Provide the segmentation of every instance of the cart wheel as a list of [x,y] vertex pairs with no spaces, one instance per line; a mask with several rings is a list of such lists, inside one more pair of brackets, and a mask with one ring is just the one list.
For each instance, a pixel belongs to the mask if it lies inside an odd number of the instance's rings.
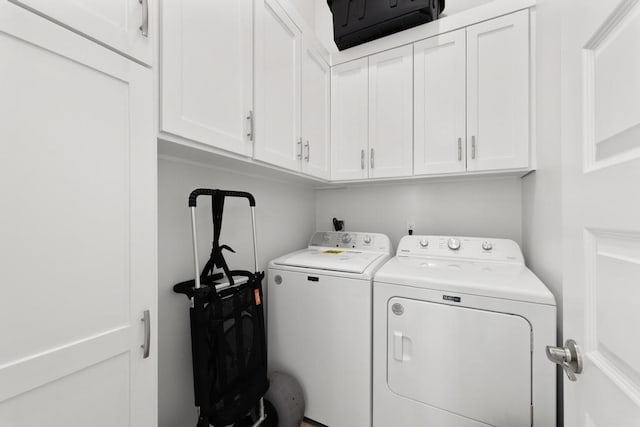
[[262,425],[262,426],[267,427],[278,427],[278,414],[274,406],[269,400],[265,399],[264,401],[264,405],[266,418]]

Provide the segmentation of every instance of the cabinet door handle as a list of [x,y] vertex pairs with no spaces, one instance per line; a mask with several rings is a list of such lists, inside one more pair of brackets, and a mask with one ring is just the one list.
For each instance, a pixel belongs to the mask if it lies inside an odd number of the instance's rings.
[[458,161],[462,161],[462,138],[458,138]]
[[303,158],[305,159],[307,163],[309,163],[310,155],[310,145],[308,139],[305,143],[306,152],[306,156]]
[[364,170],[365,168],[365,152],[363,148],[361,151],[361,169]]
[[150,312],[149,310],[145,310],[141,319],[144,324],[144,341],[141,347],[143,350],[143,358],[148,358],[150,354],[150,336],[151,330],[150,332],[151,327]]
[[372,170],[374,167],[374,150],[375,149],[371,148],[370,153],[370,166]]
[[149,18],[149,14],[148,1],[150,0],[139,0],[139,2],[142,6],[142,23],[140,27],[139,28],[143,37],[148,37]]
[[249,124],[249,130],[247,134],[249,141],[253,141],[254,137],[254,121],[253,112],[254,111],[250,110],[247,115],[246,118]]
[[472,159],[475,159],[476,157],[476,140],[475,136],[472,136]]
[[298,159],[302,159],[302,139],[300,136],[300,138],[297,142],[297,157]]

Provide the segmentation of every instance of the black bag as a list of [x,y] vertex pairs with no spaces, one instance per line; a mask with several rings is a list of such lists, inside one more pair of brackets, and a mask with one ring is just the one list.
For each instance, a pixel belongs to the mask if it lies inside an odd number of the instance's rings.
[[[240,422],[259,405],[263,409],[261,400],[268,389],[267,366],[262,286],[264,272],[229,269],[222,253],[223,249],[233,251],[230,247],[219,243],[225,196],[248,198],[252,211],[252,227],[255,202],[252,194],[219,190],[198,189],[193,191],[189,198],[189,206],[192,210],[192,220],[195,220],[196,200],[199,195],[210,195],[212,199],[212,211],[214,235],[211,255],[201,273],[197,272],[197,278],[174,285],[174,292],[186,295],[192,302],[190,314],[195,403],[200,410],[197,427],[224,426]],[[254,256],[256,242],[254,229]],[[215,274],[216,268],[224,270]],[[257,255],[254,266],[257,271]],[[195,235],[195,221],[192,228]],[[197,260],[197,247],[194,252]],[[229,283],[222,283],[223,278]]]
[[326,0],[333,14],[334,39],[338,49],[342,50],[373,40],[437,19],[444,9],[446,0]]

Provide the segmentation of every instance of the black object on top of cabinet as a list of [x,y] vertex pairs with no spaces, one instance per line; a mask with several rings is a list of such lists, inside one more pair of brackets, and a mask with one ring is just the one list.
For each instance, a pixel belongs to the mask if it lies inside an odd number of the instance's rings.
[[444,9],[446,0],[326,0],[333,14],[334,39],[338,49],[342,50],[398,32],[437,19]]

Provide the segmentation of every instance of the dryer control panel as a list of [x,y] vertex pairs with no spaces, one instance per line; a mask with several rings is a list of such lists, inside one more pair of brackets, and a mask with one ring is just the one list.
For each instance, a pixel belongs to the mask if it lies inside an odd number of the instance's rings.
[[377,233],[349,232],[339,231],[341,232],[328,231],[323,232],[316,232],[312,237],[308,247],[334,247],[338,248],[363,250],[390,254],[392,251],[391,243],[389,239],[386,235]]
[[523,256],[520,248],[516,242],[507,239],[449,236],[411,235],[402,237],[398,247],[397,256],[428,257],[450,258],[499,262],[507,262],[524,264]]

